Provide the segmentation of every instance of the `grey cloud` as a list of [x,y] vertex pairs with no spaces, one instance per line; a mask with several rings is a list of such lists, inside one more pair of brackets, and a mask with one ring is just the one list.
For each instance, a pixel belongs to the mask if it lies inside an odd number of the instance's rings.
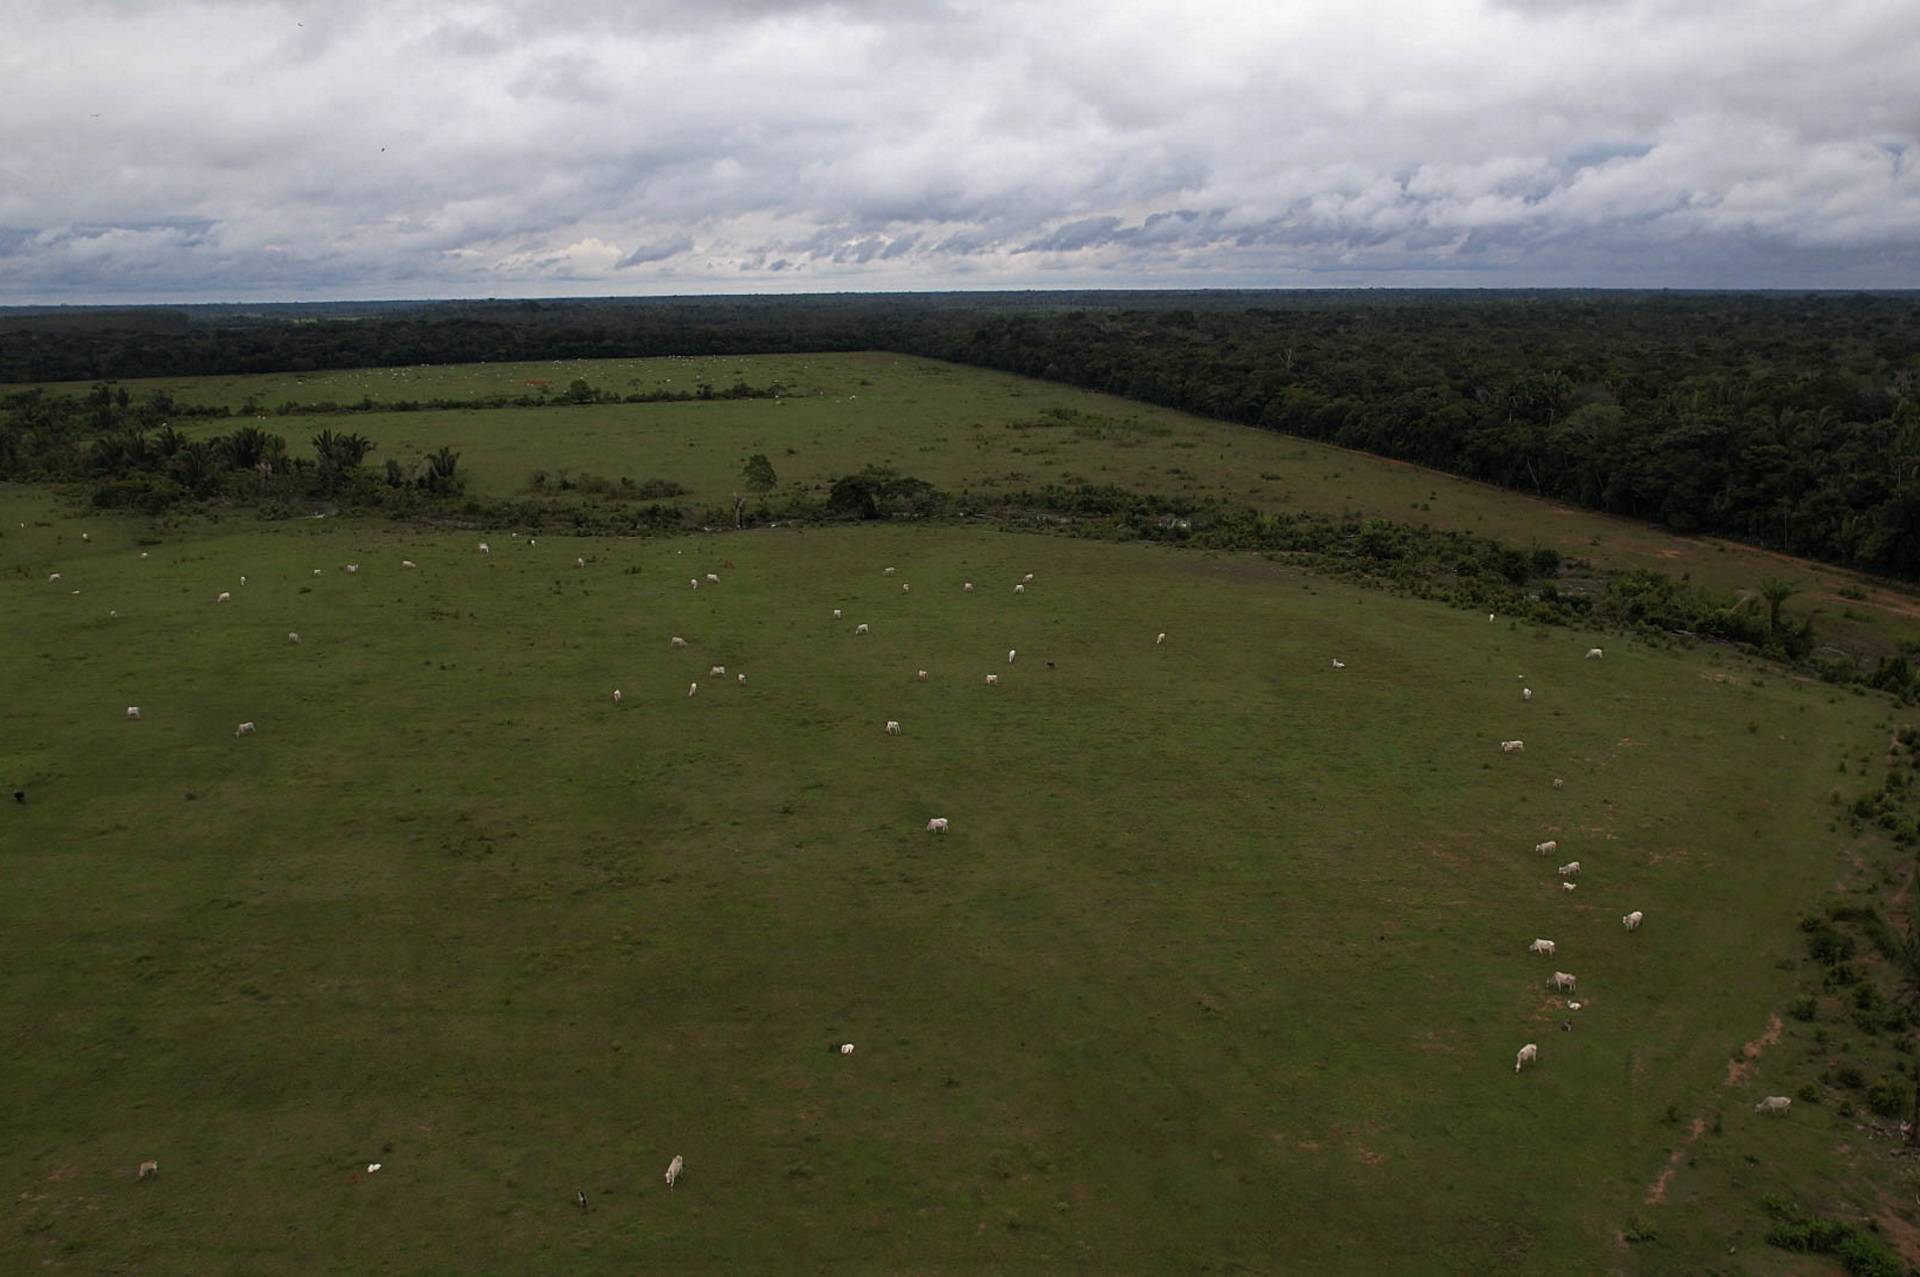
[[333,0],[14,0],[21,37],[0,62],[1,301],[192,297],[582,292],[738,287],[740,274],[844,288],[1108,283],[1261,285],[1339,280],[1509,284],[1858,282],[1920,286],[1920,89],[1911,73],[1920,9],[1901,0],[1839,0],[1819,13],[1734,0],[1324,0],[1243,8],[1064,0],[1045,6],[855,0],[547,0]]

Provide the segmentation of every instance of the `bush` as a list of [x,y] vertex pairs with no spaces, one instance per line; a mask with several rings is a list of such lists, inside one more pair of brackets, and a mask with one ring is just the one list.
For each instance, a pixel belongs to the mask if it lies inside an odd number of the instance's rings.
[[1891,1118],[1899,1116],[1905,1109],[1909,1098],[1904,1087],[1888,1079],[1880,1079],[1875,1082],[1868,1092],[1867,1101],[1869,1109],[1879,1116]]
[[1817,1016],[1817,999],[1810,993],[1792,999],[1787,1008],[1787,1013],[1791,1018],[1804,1022],[1812,1022]]
[[1795,1252],[1833,1255],[1853,1277],[1906,1277],[1906,1268],[1884,1243],[1856,1225],[1811,1215],[1792,1202],[1771,1195],[1764,1200],[1764,1209],[1775,1221],[1765,1237],[1769,1245]]

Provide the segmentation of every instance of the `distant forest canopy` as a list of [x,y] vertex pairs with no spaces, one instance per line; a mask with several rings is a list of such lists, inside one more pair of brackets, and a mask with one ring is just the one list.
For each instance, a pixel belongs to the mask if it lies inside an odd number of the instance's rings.
[[1920,576],[1920,294],[1349,292],[945,293],[940,294],[175,308],[151,312],[0,313],[0,381],[80,380],[460,362],[877,349],[921,355],[1044,378],[1394,457],[1578,505],[1913,579]]

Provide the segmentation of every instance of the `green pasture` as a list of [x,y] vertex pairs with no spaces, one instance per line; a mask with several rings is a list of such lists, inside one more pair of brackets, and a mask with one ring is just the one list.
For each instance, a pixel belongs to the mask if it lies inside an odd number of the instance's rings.
[[[635,541],[431,532],[379,521],[200,522],[170,533],[57,508],[43,493],[0,489],[0,771],[27,796],[0,823],[0,1017],[8,1036],[0,1109],[1,1271],[181,1273],[1092,1272],[1712,1272],[1731,1243],[1766,1271],[1787,1271],[1747,1193],[1677,1185],[1655,1244],[1621,1241],[1682,1132],[1665,1115],[1725,1108],[1725,1131],[1700,1148],[1793,1187],[1826,1183],[1846,1129],[1818,1107],[1763,1125],[1749,1105],[1793,1076],[1726,1082],[1729,1054],[1761,1033],[1795,981],[1796,921],[1861,856],[1829,823],[1837,762],[1885,748],[1886,704],[1718,657],[1507,623],[1293,573],[1256,558],[927,526],[784,529]],[[361,425],[388,449],[451,442],[489,490],[566,459],[718,490],[744,451],[766,450],[789,482],[874,460],[938,481],[1038,465],[1004,424],[1070,393],[918,364],[875,395],[854,376],[887,360],[837,360],[853,399],[381,418]],[[1169,436],[1099,453],[1052,432],[1074,466],[1160,464]],[[1280,456],[1308,446],[1236,430],[1237,448]],[[1580,1012],[1545,988],[1553,968],[1579,976]],[[1540,1066],[1516,1077],[1514,1051],[1536,1041]],[[1554,865],[1576,858],[1584,872],[1565,894]]]
[[[554,361],[129,381],[131,394],[163,389],[182,402],[218,404],[343,403],[564,392],[575,378],[618,394],[781,384],[789,391],[780,399],[278,418],[266,422],[299,452],[320,428],[361,430],[379,443],[371,465],[393,456],[410,465],[441,446],[455,447],[477,493],[525,497],[534,470],[675,481],[691,490],[680,501],[729,509],[746,457],[764,451],[786,486],[819,487],[866,464],[888,465],[946,488],[991,493],[1055,483],[1094,483],[1328,515],[1361,514],[1494,536],[1519,546],[1546,545],[1609,569],[1654,569],[1724,591],[1753,591],[1765,577],[1786,576],[1803,586],[1787,611],[1811,613],[1824,639],[1870,660],[1913,634],[1920,619],[1920,596],[1869,577],[1715,539],[1675,536],[1633,521],[1596,514],[1370,455],[1039,381],[884,353]],[[1048,415],[1061,409],[1089,415],[1066,423]],[[68,382],[47,388],[77,394],[86,385]]]

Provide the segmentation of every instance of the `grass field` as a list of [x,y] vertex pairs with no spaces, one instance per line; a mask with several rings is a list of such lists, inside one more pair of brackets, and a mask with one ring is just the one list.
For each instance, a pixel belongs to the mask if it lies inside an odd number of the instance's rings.
[[[1833,829],[1836,765],[1885,748],[1885,701],[1818,686],[1711,652],[1653,651],[1629,642],[1484,618],[1295,574],[1256,558],[1001,534],[987,529],[878,526],[622,541],[442,534],[377,521],[194,524],[150,543],[146,524],[77,516],[38,493],[0,489],[0,763],[29,801],[7,805],[0,952],[9,1083],[0,1093],[1,1270],[50,1272],[1808,1272],[1758,1243],[1764,1187],[1832,1197],[1868,1184],[1850,1125],[1803,1105],[1783,1122],[1749,1110],[1804,1079],[1804,1026],[1730,1086],[1727,1066],[1798,979],[1796,919],[1839,880],[1879,870],[1878,847]],[[862,372],[880,361],[836,360],[815,387],[857,399],[380,418],[360,425],[386,449],[446,440],[466,451],[480,485],[512,487],[525,469],[564,465],[727,484],[745,450],[768,450],[788,481],[887,460],[943,484],[1044,463],[1160,465],[1178,437],[1054,458],[1011,454],[1026,412],[1080,395],[928,365],[891,372],[872,407]],[[1232,431],[1245,451],[1296,461],[1277,485],[1299,501],[1345,499],[1312,476],[1360,461],[1291,440]],[[1234,473],[1269,463],[1224,450],[1228,428],[1193,423],[1198,460],[1217,442]],[[1535,843],[1581,861],[1580,888],[1564,894]],[[1725,1110],[1724,1131],[1685,1146],[1683,1115]],[[1545,989],[1551,969],[1579,975],[1576,1014]],[[1452,484],[1453,499],[1518,511],[1517,498]],[[1656,1207],[1647,1192],[1677,1146],[1685,1166]],[[1659,1238],[1628,1246],[1621,1233],[1653,1214]],[[1539,1068],[1515,1076],[1514,1052],[1533,1041]],[[674,1154],[688,1161],[678,1189],[661,1182]]]
[[[1614,569],[1651,568],[1723,591],[1753,591],[1764,578],[1785,575],[1804,586],[1787,611],[1812,614],[1824,640],[1871,661],[1920,625],[1920,594],[1868,577],[1712,538],[1689,538],[1377,457],[1047,383],[902,356],[874,353],[515,363],[127,382],[135,395],[163,388],[182,402],[224,405],[415,400],[524,394],[541,385],[558,395],[577,377],[619,394],[735,384],[786,385],[792,392],[783,399],[518,410],[356,414],[346,419],[269,418],[298,450],[323,426],[360,430],[381,444],[371,464],[393,455],[410,463],[444,444],[458,449],[477,492],[524,496],[535,468],[676,481],[691,489],[684,502],[727,507],[747,456],[765,451],[786,485],[820,486],[867,464],[890,465],[945,488],[989,493],[1053,482],[1114,484],[1140,491],[1215,497],[1268,509],[1339,515],[1351,512],[1490,535],[1523,547],[1539,543]],[[1046,415],[1059,409],[1091,414],[1100,420],[1063,423]],[[86,389],[70,382],[47,387],[68,394]]]

